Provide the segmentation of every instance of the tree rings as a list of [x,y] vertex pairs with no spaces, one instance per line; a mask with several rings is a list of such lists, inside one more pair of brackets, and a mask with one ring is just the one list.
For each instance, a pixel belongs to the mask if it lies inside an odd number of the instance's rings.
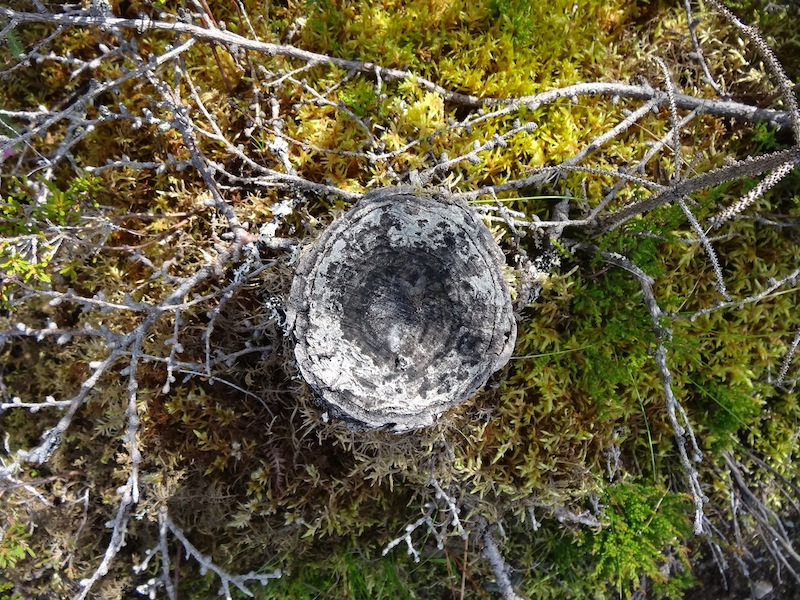
[[509,291],[500,270],[505,258],[484,223],[464,202],[444,195],[399,187],[371,191],[332,225],[300,256],[287,307],[287,321],[296,341],[295,356],[302,375],[331,414],[364,428],[403,431],[432,424],[444,410],[472,396],[510,358],[517,333]]

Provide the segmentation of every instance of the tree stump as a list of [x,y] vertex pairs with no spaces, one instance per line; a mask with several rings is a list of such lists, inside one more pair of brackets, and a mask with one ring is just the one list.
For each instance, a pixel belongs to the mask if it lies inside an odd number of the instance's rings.
[[332,416],[348,420],[353,426],[369,429],[386,429],[399,432],[430,425],[446,409],[474,395],[511,356],[517,333],[509,291],[501,272],[504,256],[481,219],[463,202],[439,193],[420,192],[408,186],[373,190],[336,221],[300,256],[287,307],[287,322],[296,341],[295,354],[300,373]]

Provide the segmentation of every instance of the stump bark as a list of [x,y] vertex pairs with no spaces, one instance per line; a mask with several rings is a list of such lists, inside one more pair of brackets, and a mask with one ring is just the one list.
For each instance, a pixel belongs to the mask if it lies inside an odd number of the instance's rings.
[[442,412],[474,395],[511,356],[517,332],[509,291],[500,270],[505,258],[484,223],[464,202],[439,193],[428,193],[401,186],[371,191],[325,231],[299,259],[287,307],[287,321],[295,339],[295,354],[300,373],[332,416],[345,419],[357,427],[403,431],[431,425]]

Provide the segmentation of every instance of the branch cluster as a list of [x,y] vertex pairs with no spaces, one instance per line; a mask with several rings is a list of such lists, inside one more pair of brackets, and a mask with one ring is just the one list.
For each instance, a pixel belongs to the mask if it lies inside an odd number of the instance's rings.
[[[11,182],[15,177],[31,195],[18,220],[39,223],[38,231],[24,230],[0,240],[3,273],[0,290],[14,308],[43,303],[79,314],[77,326],[35,322],[30,311],[0,331],[0,350],[28,340],[64,347],[79,340],[95,340],[104,351],[92,360],[78,390],[69,397],[24,398],[7,394],[0,370],[0,411],[54,412],[59,416],[33,447],[9,451],[0,468],[0,484],[6,490],[26,485],[26,468],[46,465],[60,449],[83,408],[103,391],[103,382],[120,375],[125,382],[125,424],[116,434],[126,449],[126,480],[119,488],[107,546],[94,571],[82,580],[76,598],[85,599],[110,569],[129,537],[129,528],[148,491],[140,476],[146,461],[140,442],[145,403],[140,392],[143,364],[164,366],[163,393],[168,394],[181,376],[219,382],[244,395],[251,393],[224,376],[225,369],[246,354],[269,355],[273,345],[256,342],[232,353],[215,350],[211,337],[234,294],[266,270],[295,262],[298,213],[314,198],[358,199],[365,184],[308,177],[292,159],[299,151],[354,159],[359,166],[380,166],[392,183],[451,187],[490,221],[509,230],[521,264],[528,264],[523,248],[528,241],[592,255],[626,271],[638,283],[656,338],[653,356],[688,493],[694,502],[694,533],[704,532],[706,496],[698,468],[703,456],[684,401],[674,389],[669,350],[671,317],[659,306],[654,280],[627,256],[602,249],[601,238],[664,206],[679,206],[691,233],[686,242],[702,246],[722,300],[689,316],[692,320],[714,311],[747,306],[798,286],[800,268],[771,280],[765,290],[739,297],[729,287],[710,232],[740,218],[800,165],[800,111],[789,79],[758,31],[746,25],[715,0],[709,3],[751,40],[781,93],[782,110],[745,105],[722,95],[705,62],[688,0],[685,4],[695,54],[717,98],[700,98],[681,93],[662,60],[658,87],[610,82],[581,83],[524,97],[487,98],[448,89],[406,70],[318,54],[289,45],[260,41],[250,26],[250,35],[238,34],[217,23],[203,1],[180,13],[134,19],[115,17],[97,1],[87,10],[45,8],[32,13],[0,5],[0,39],[9,39],[28,25],[47,26],[49,33],[20,51],[0,77],[8,78],[41,64],[66,68],[80,85],[72,96],[51,106],[0,107],[0,161],[3,191],[20,191]],[[125,172],[194,180],[202,192],[193,211],[171,214],[178,222],[143,244],[112,245],[117,236],[146,236],[122,224],[154,218],[151,214],[114,215],[110,207],[96,207],[73,222],[42,216],[66,178],[110,177]],[[485,182],[473,190],[461,182],[465,172],[538,130],[531,111],[591,96],[620,106],[618,121],[558,164],[523,166],[501,183]],[[385,129],[338,100],[335,89],[358,74],[374,82],[378,98],[392,84],[407,81],[461,109],[465,116],[389,150]],[[699,172],[685,156],[681,140],[688,128],[706,115],[768,124],[792,134],[792,146]],[[384,554],[404,542],[416,562],[422,556],[411,537],[418,532],[430,533],[441,550],[449,534],[480,536],[487,561],[504,598],[517,599],[496,541],[497,525],[461,517],[464,500],[431,477],[432,500],[424,504],[422,516],[386,545]],[[169,557],[170,538],[205,571],[216,573],[226,598],[281,576],[280,571],[231,575],[195,546],[162,506],[156,516],[158,541],[136,568],[143,573],[157,556],[161,573],[141,589],[149,595],[162,588],[170,599],[178,597]],[[15,265],[59,271],[79,254],[102,255],[118,251],[160,285],[161,293],[150,295],[143,284],[121,295],[108,290],[75,289],[11,269]],[[225,68],[251,78],[251,106],[243,117],[246,135],[232,134],[222,121],[227,117],[193,73],[192,56],[201,44],[212,47],[224,81],[230,85]],[[288,110],[304,106],[325,108],[353,126],[359,137],[351,149],[325,148],[287,133]],[[598,203],[562,192],[549,220],[505,207],[499,197],[535,190],[559,191],[574,173],[608,183]],[[124,153],[91,165],[82,147],[113,127],[146,132],[169,150],[145,159]],[[662,109],[669,112],[669,125],[635,163],[614,169],[589,162]],[[796,576],[796,555],[774,514],[755,501],[734,461],[728,463],[736,502],[748,504],[762,529],[775,534],[774,557]],[[188,274],[174,257],[158,265],[147,251],[179,241],[194,218],[205,220],[212,240],[195,251],[201,257]],[[746,177],[763,177],[751,191],[703,224],[692,194]],[[455,155],[424,153],[433,140],[472,132],[490,123],[497,131]],[[272,220],[255,231],[235,204],[248,192],[277,197],[271,208]],[[183,359],[187,314],[198,308],[206,309],[202,359]],[[57,40],[78,28],[96,35],[96,54],[80,57],[57,51]],[[787,386],[800,339],[800,328],[790,341],[775,384]],[[344,74],[340,82],[322,90],[302,77],[314,68]],[[656,182],[648,171],[664,151],[671,152],[672,171]],[[172,332],[161,353],[150,350],[154,330],[165,325]],[[577,515],[555,508],[556,517],[601,527],[593,515]],[[128,328],[109,327],[100,316],[129,314]],[[148,102],[136,107],[114,99],[143,90]],[[420,155],[420,169],[405,170],[405,159],[417,151]],[[265,141],[260,152],[242,142],[259,136]],[[223,49],[232,59],[223,65],[217,53]],[[477,204],[488,196],[495,204]]]

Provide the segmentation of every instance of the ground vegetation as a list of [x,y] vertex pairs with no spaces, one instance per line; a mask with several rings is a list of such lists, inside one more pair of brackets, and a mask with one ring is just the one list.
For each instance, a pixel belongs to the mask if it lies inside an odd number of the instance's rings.
[[[797,355],[800,344],[800,117],[796,97],[800,14],[794,2],[527,2],[520,0],[340,0],[236,1],[94,0],[70,4],[23,0],[0,4],[0,431],[0,598],[320,598],[678,598],[694,592],[789,594],[800,586]],[[449,411],[436,425],[404,434],[354,431],[321,410],[297,372],[284,312],[299,252],[368,190],[394,185],[448,190],[480,213],[503,250],[516,308],[518,340],[511,362],[474,398]]]

